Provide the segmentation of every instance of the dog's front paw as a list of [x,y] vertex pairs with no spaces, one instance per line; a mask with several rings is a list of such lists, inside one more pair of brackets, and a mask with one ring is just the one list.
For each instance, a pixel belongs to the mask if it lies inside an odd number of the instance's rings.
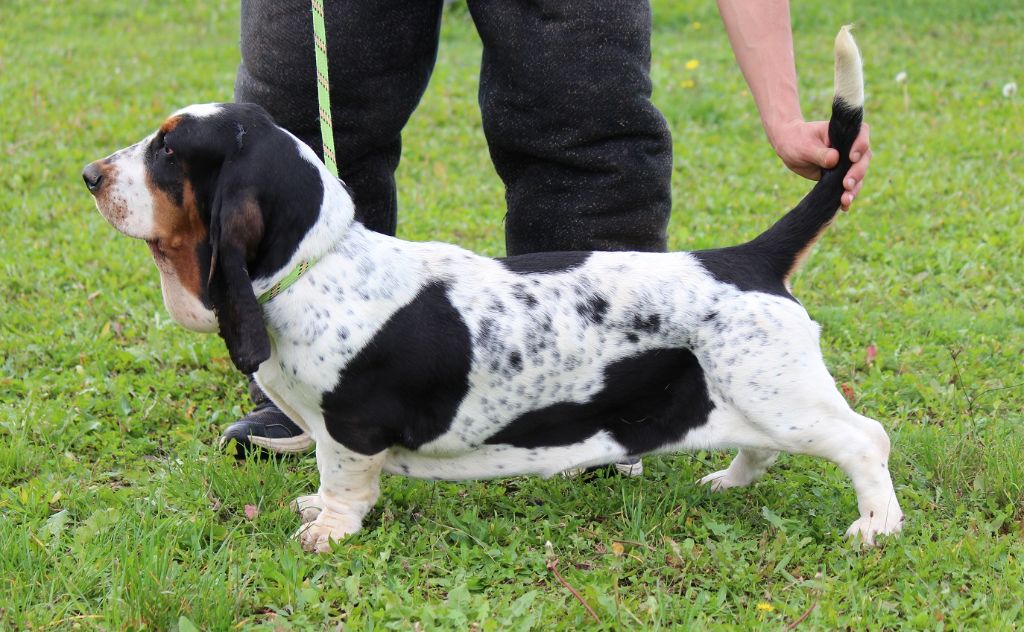
[[331,540],[340,540],[350,534],[357,532],[361,527],[361,521],[357,518],[325,509],[321,511],[315,520],[305,524],[296,532],[295,537],[299,539],[303,550],[320,553],[329,551],[331,547]]
[[299,515],[301,524],[306,524],[315,521],[323,509],[323,505],[319,494],[301,496],[292,501],[289,506],[291,510]]
[[861,517],[850,526],[846,533],[848,537],[855,538],[859,537],[863,544],[874,547],[876,535],[894,535],[902,529],[904,518],[903,514],[897,507],[896,511],[886,512],[887,516],[874,513]]

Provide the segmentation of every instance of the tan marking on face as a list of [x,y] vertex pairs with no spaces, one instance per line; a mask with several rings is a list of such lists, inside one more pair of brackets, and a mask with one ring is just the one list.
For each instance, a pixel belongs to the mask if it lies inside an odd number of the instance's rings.
[[181,121],[181,116],[171,116],[160,126],[159,131],[162,134],[166,134],[174,130]]
[[183,288],[198,299],[202,297],[202,283],[197,247],[208,238],[208,230],[200,217],[193,187],[187,179],[183,186],[182,204],[180,207],[171,196],[148,181],[147,184],[152,194],[154,202],[154,223],[156,235],[156,249],[153,253],[157,267],[164,271],[172,272]]
[[155,186],[147,173],[146,186],[152,196],[153,210],[154,238],[148,241],[156,265],[160,273],[161,287],[165,305],[174,320],[189,329],[202,332],[217,331],[217,322],[214,312],[205,307],[202,300],[203,293],[198,246],[208,239],[208,230],[200,217],[194,190],[187,178],[183,185],[182,201],[180,205],[167,193]]

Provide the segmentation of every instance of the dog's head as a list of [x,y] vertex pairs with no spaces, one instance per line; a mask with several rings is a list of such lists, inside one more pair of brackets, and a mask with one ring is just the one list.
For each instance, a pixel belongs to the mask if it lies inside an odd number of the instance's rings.
[[[249,104],[211,104],[191,106],[174,113],[152,134],[133,145],[86,166],[82,175],[102,215],[120,232],[147,242],[159,272],[165,305],[173,318],[187,328],[205,333],[220,330],[235,366],[250,374],[270,355],[270,344],[252,283],[281,273],[293,261],[310,229],[320,220],[327,187],[341,187],[326,171],[314,153],[289,133],[275,125],[264,109]],[[335,217],[334,225],[347,220]]]

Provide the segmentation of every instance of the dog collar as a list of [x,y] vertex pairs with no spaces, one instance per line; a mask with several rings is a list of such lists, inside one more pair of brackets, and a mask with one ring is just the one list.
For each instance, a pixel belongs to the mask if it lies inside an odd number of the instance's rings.
[[257,300],[260,305],[265,304],[273,299],[292,285],[313,265],[318,261],[318,258],[309,260],[302,261],[283,278],[275,284],[268,290],[259,296]]

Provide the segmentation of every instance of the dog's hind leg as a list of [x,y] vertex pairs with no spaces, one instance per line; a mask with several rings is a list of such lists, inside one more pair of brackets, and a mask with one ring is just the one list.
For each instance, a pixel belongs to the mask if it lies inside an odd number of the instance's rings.
[[747,448],[741,448],[727,469],[715,472],[700,479],[699,483],[709,485],[712,491],[720,491],[730,488],[747,486],[760,478],[775,461],[780,453],[776,450],[771,450]]
[[847,408],[841,420],[850,441],[845,443],[837,441],[832,444],[832,456],[825,456],[839,465],[851,479],[857,495],[860,517],[847,530],[848,536],[860,536],[866,544],[872,544],[876,534],[894,534],[902,528],[904,516],[896,497],[888,467],[888,459],[890,451],[890,439],[879,422],[858,414]]
[[301,497],[296,500],[296,506],[303,518],[311,517],[319,505],[319,510],[314,519],[304,524],[295,534],[305,550],[319,552],[330,551],[330,540],[340,540],[345,536],[358,531],[362,525],[362,519],[375,503],[379,495],[379,477],[387,451],[367,456],[347,449],[324,434],[317,437],[316,454],[321,486],[317,495],[310,497]]
[[876,535],[896,533],[901,528],[903,518],[888,469],[890,440],[879,422],[855,413],[839,392],[821,357],[817,328],[805,315],[795,312],[797,306],[746,295],[728,326],[744,342],[748,337],[757,342],[739,351],[701,357],[702,365],[714,367],[707,374],[712,395],[725,403],[714,411],[705,427],[695,429],[686,437],[694,446],[715,448],[740,447],[741,451],[729,468],[703,479],[717,489],[749,483],[764,471],[775,451],[821,457],[836,463],[850,478],[857,495],[860,516],[846,532],[871,544]]
[[[861,537],[866,544],[873,544],[875,536],[896,533],[902,528],[903,515],[896,497],[888,467],[890,440],[879,422],[851,411],[822,365],[814,382],[819,388],[804,388],[800,394],[792,393],[768,403],[759,401],[756,413],[746,413],[753,433],[762,437],[762,449],[757,451],[763,456],[769,454],[768,449],[821,457],[838,465],[850,478],[857,495],[860,517],[847,530],[848,535]],[[747,462],[742,462],[741,473],[753,469]],[[737,459],[748,459],[742,450]],[[742,444],[749,445],[749,436]]]

